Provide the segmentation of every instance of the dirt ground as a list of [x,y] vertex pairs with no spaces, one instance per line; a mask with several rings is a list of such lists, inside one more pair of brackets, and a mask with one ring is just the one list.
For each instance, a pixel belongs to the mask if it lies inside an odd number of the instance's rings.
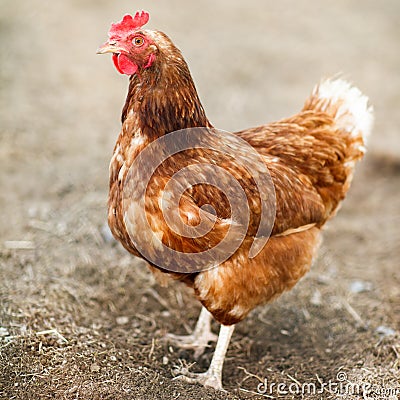
[[[258,398],[353,399],[400,399],[400,72],[400,4],[399,0],[272,1],[268,0],[187,2],[76,0],[57,2],[38,0],[23,2],[4,0],[0,3],[1,54],[0,58],[0,206],[0,399],[239,399]],[[119,128],[119,117],[127,87],[127,79],[117,74],[108,58],[95,56],[96,47],[105,41],[109,23],[141,7],[150,11],[152,18],[149,27],[166,31],[180,47],[188,60],[206,110],[215,127],[233,131],[294,114],[320,78],[341,72],[369,95],[376,111],[376,122],[367,157],[358,167],[352,188],[338,216],[327,227],[319,257],[311,271],[294,290],[270,305],[255,310],[235,331],[227,356],[223,379],[227,393],[217,393],[209,389],[172,380],[172,366],[193,363],[193,353],[169,346],[160,339],[167,332],[185,333],[194,325],[200,307],[185,288],[176,284],[166,289],[159,288],[142,262],[129,256],[120,246],[106,240],[105,224],[109,159]],[[213,352],[211,347],[193,367],[194,371],[206,370]],[[348,382],[365,387],[356,394],[344,387]],[[314,384],[317,390],[300,394],[304,384]],[[319,394],[322,383],[333,383]],[[269,383],[282,384],[279,391]]]

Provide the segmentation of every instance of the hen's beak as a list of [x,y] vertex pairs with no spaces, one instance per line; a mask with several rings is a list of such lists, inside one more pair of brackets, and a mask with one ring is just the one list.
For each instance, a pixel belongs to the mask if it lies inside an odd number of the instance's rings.
[[115,53],[120,53],[122,49],[121,49],[118,47],[116,42],[107,42],[97,49],[96,54]]

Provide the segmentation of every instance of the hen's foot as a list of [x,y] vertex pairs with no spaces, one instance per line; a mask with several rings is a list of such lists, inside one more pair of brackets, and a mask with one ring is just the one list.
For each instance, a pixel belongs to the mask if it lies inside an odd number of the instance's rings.
[[221,376],[218,372],[210,369],[203,373],[195,373],[191,372],[185,367],[180,366],[175,368],[172,372],[174,376],[173,380],[181,380],[185,382],[193,384],[198,383],[204,386],[213,388],[216,390],[225,391],[222,386]]
[[194,330],[191,335],[181,335],[167,334],[164,338],[168,341],[180,348],[187,349],[194,349],[194,358],[196,359],[200,357],[204,352],[207,347],[209,347],[208,343],[217,341],[218,336],[211,331],[211,315],[204,307],[200,314],[198,321]]
[[174,379],[179,379],[189,383],[199,383],[205,386],[211,387],[217,390],[224,390],[222,387],[222,370],[226,352],[229,344],[230,339],[234,329],[234,325],[228,326],[221,325],[220,332],[215,351],[208,370],[204,373],[193,373],[189,371],[190,366],[188,367],[183,364],[175,368],[172,372],[175,377]]

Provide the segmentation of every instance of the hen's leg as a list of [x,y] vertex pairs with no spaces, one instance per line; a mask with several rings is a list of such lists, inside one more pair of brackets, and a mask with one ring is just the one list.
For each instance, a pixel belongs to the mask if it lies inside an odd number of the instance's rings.
[[208,347],[208,342],[217,340],[218,336],[211,332],[211,320],[212,316],[204,306],[201,311],[200,315],[193,332],[191,335],[183,335],[183,336],[171,334],[167,334],[165,338],[174,344],[178,347],[186,349],[195,349],[194,358],[197,359],[201,355],[202,355],[206,347]]
[[209,369],[204,373],[191,373],[185,368],[177,368],[173,373],[177,375],[175,379],[179,379],[191,383],[199,383],[205,386],[209,386],[219,390],[223,390],[222,383],[222,370],[225,357],[232,334],[234,330],[234,325],[229,326],[221,325],[220,331],[216,347]]

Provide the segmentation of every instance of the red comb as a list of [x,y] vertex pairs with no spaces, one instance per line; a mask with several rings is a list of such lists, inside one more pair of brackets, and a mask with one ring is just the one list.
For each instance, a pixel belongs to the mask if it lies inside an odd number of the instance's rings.
[[116,23],[112,24],[108,34],[110,38],[123,36],[145,25],[149,20],[149,13],[142,11],[137,11],[134,17],[128,14],[125,15],[121,21]]

